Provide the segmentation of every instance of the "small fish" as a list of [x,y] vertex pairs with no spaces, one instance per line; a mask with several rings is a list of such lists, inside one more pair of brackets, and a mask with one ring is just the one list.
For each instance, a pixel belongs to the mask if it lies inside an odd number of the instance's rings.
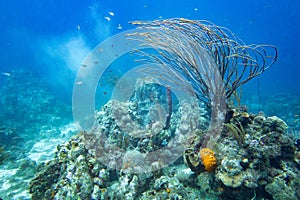
[[117,29],[120,29],[118,30],[122,29],[122,26],[120,24],[118,24]]
[[78,25],[77,24],[77,29],[80,30],[82,28]]
[[83,64],[79,65],[82,67],[87,67],[87,65]]
[[109,15],[114,16],[114,13],[113,12],[109,12]]
[[168,144],[167,140],[165,139],[162,141],[162,145],[165,146]]
[[76,85],[82,85],[84,83],[81,81],[79,81],[74,84]]
[[194,8],[194,11],[198,11],[198,8]]
[[162,19],[162,16],[157,17],[160,19]]
[[107,17],[103,17],[108,21],[112,20],[110,18],[110,17],[106,16]]
[[294,117],[299,117],[299,114],[294,114]]
[[2,72],[2,75],[10,77],[8,76],[11,76],[11,74],[7,72]]
[[[142,25],[144,23],[140,21],[134,21],[132,22],[131,23],[131,24],[136,25]],[[130,34],[127,35],[130,36]]]

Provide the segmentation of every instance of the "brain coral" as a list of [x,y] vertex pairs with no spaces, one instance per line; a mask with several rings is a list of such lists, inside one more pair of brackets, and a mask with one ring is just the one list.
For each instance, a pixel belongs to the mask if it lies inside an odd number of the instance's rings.
[[217,160],[216,160],[214,152],[210,149],[208,148],[204,148],[200,150],[200,156],[202,163],[204,166],[206,171],[208,172],[212,172],[216,169],[217,165]]

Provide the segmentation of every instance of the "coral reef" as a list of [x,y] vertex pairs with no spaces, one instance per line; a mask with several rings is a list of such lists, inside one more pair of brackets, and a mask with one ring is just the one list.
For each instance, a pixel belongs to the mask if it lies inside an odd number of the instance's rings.
[[0,125],[1,129],[5,129],[11,131],[19,137],[24,138],[24,140],[29,140],[35,137],[37,137],[41,126],[57,127],[64,123],[68,124],[71,120],[71,108],[61,101],[55,98],[51,91],[49,84],[42,78],[29,69],[23,69],[13,70],[10,76],[6,78],[4,85],[0,88],[0,104],[2,105],[0,108]]
[[[58,147],[54,160],[43,166],[35,178],[31,181],[30,190],[33,199],[45,199],[49,198],[64,199],[71,196],[75,198],[88,199],[123,199],[150,198],[161,195],[185,199],[189,193],[189,189],[183,189],[188,176],[192,176],[191,171],[183,172],[188,169],[181,161],[182,169],[181,174],[172,174],[173,178],[169,175],[168,166],[182,157],[183,145],[186,145],[185,137],[190,133],[207,125],[206,112],[192,97],[191,102],[182,102],[178,108],[173,110],[169,128],[165,129],[164,106],[168,107],[165,103],[168,98],[164,89],[160,90],[156,84],[147,84],[137,88],[135,94],[129,102],[110,101],[97,113],[93,129],[89,132],[82,132],[73,137],[70,141]],[[155,95],[161,98],[161,102],[150,100],[146,97]],[[167,186],[164,179],[168,180]],[[165,147],[165,151],[159,150]]]
[[[82,143],[79,143],[79,139],[75,138],[69,142],[63,145],[58,146],[57,149],[58,150],[55,156],[55,160],[51,161],[44,166],[40,168],[39,174],[36,178],[31,181],[29,189],[30,193],[32,193],[32,199],[52,199],[54,196],[58,199],[64,199],[68,196],[71,196],[75,198],[89,199],[93,188],[92,179],[91,175],[94,173],[98,173],[95,177],[99,174],[101,168],[95,160],[85,155],[85,149]],[[102,183],[99,179],[97,182]]]
[[[190,103],[180,102],[177,109],[173,111],[169,129],[164,129],[165,121],[159,118],[154,118],[147,110],[155,105],[152,101],[139,105],[134,98],[129,102],[110,101],[101,110],[97,111],[94,127],[90,132],[82,132],[73,137],[69,142],[58,146],[54,159],[45,165],[40,166],[35,178],[30,182],[30,191],[33,199],[65,199],[70,197],[81,199],[219,199],[299,199],[299,171],[300,165],[296,161],[299,157],[299,146],[295,145],[295,139],[286,133],[287,127],[284,121],[277,117],[248,113],[246,109],[236,107],[228,108],[225,124],[232,124],[237,127],[241,133],[236,136],[231,129],[224,126],[221,136],[213,151],[201,147],[198,143],[205,135],[208,122],[206,118],[208,113],[201,105],[197,111]],[[172,151],[166,151],[159,160],[153,160],[152,153],[171,144],[178,145],[177,141],[183,141],[184,151],[175,151],[176,159],[171,162],[167,162]],[[152,93],[150,89],[153,85],[147,84],[134,95],[142,97],[140,92],[144,91],[146,96]],[[157,95],[166,100],[166,94],[161,89],[162,93]],[[137,105],[143,112],[139,113],[136,109]],[[147,129],[148,121],[153,122]],[[204,159],[204,155],[208,156],[208,160]],[[212,163],[211,167],[206,163]],[[181,139],[186,136],[186,140]]]
[[[232,116],[230,123],[239,123],[244,131],[243,140],[242,144],[229,130],[224,129],[223,136],[217,145],[219,155],[222,155],[222,160],[216,171],[216,180],[222,183],[225,187],[225,191],[221,196],[234,199],[244,199],[247,195],[251,198],[251,191],[255,191],[255,194],[261,198],[285,199],[283,194],[273,187],[278,187],[278,178],[281,184],[293,191],[290,195],[299,198],[299,194],[296,194],[299,189],[299,172],[298,174],[299,164],[294,163],[294,156],[298,151],[294,143],[295,139],[286,134],[287,124],[276,116],[267,117],[261,114],[257,115],[249,114],[245,115],[243,110],[236,109],[233,111],[239,113]],[[229,188],[237,188],[242,191],[244,197],[237,195],[236,191]],[[287,172],[290,174],[288,179],[284,178]]]
[[57,144],[69,139],[73,132],[63,126],[71,122],[71,108],[62,101],[56,98],[53,94],[48,83],[36,73],[28,69],[20,69],[12,70],[9,76],[6,76],[2,83],[0,90],[0,163],[0,197],[3,199],[28,199],[30,195],[27,189],[30,181],[36,173],[37,165],[53,157],[53,152]]
[[[140,26],[145,31],[131,34],[157,50],[161,49],[158,54],[148,55],[151,60],[172,71],[177,71],[182,75],[180,80],[183,84],[190,80],[194,96],[177,102],[175,109],[171,88],[165,88],[155,83],[139,82],[132,98],[128,101],[111,100],[99,111],[95,113],[94,125],[90,131],[82,131],[65,144],[58,146],[55,158],[42,167],[31,182],[29,190],[33,199],[158,199],[266,199],[300,199],[299,188],[299,141],[287,134],[287,124],[278,117],[249,113],[245,107],[228,106],[230,98],[240,86],[264,72],[277,60],[277,48],[272,46],[247,46],[229,31],[206,21],[189,20],[180,18],[147,22],[131,22]],[[206,120],[211,114],[211,121]],[[172,74],[166,73],[166,78]]]
[[[263,111],[266,115],[271,116],[275,115],[281,118],[288,126],[288,128],[287,133],[297,138],[300,138],[300,99],[299,95],[296,95],[288,93],[279,93],[269,96],[261,96],[261,101],[259,105],[258,105],[252,102],[256,102],[255,101],[254,97],[250,96],[245,97],[245,99],[244,103],[248,106],[250,111],[255,112],[253,111],[258,112]],[[262,110],[258,110],[259,107]]]
[[278,116],[286,122],[288,126],[288,134],[290,134],[297,138],[300,138],[300,97],[295,95],[287,94],[278,94],[271,97],[265,99],[264,103],[263,101],[264,110],[267,115],[276,115]]
[[[214,186],[209,190],[219,191],[218,196],[223,199],[250,199],[256,196],[256,198],[275,199],[285,199],[288,193],[290,199],[295,199],[299,198],[299,182],[300,178],[299,169],[299,145],[296,139],[286,133],[288,128],[285,122],[276,116],[265,116],[261,113],[256,115],[248,113],[245,109],[245,107],[228,109],[227,116],[222,134],[215,148],[216,155],[218,162],[212,181]],[[184,153],[185,162],[193,171],[201,176],[205,171],[205,164],[198,153],[199,143],[194,142]],[[205,136],[204,131],[197,133],[192,141],[202,141]],[[228,128],[227,124],[231,124],[232,128]],[[286,192],[278,192],[283,189]]]

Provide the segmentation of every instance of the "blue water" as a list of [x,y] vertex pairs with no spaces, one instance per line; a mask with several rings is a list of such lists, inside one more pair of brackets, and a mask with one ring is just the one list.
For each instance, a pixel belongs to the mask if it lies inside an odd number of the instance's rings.
[[[252,80],[242,88],[242,101],[254,112],[264,111],[268,115],[277,115],[287,122],[291,131],[299,137],[300,121],[299,117],[300,113],[300,56],[299,52],[300,42],[300,0],[294,0],[197,0],[109,0],[62,0],[58,1],[40,0],[0,0],[0,141],[0,164],[1,176],[5,177],[0,180],[0,198],[11,199],[14,194],[22,193],[27,186],[22,185],[14,181],[14,177],[9,175],[5,170],[11,170],[16,171],[26,157],[38,162],[51,159],[52,154],[46,154],[55,150],[56,145],[66,140],[76,132],[72,116],[72,94],[77,71],[84,60],[97,45],[114,35],[136,27],[127,22],[138,20],[149,20],[173,18],[181,18],[208,20],[219,26],[227,27],[247,44],[272,44],[278,48],[278,60],[273,66],[260,76]],[[98,84],[96,95],[96,108],[98,109],[108,101],[113,92],[113,88],[118,79],[129,69],[133,66],[132,61],[120,57],[106,70]],[[35,173],[28,173],[24,179],[30,180]],[[46,146],[44,150],[35,144]],[[85,84],[78,80],[75,85]],[[3,153],[10,148],[9,154]],[[10,183],[5,181],[12,177]],[[34,155],[43,155],[38,158]]]
[[[290,92],[298,95],[300,91],[299,55],[298,50],[300,43],[299,35],[300,29],[299,1],[295,0],[281,1],[283,0],[239,1],[235,0],[225,1],[215,0],[211,1],[197,0],[179,1],[168,0],[162,1],[158,0],[112,1],[105,0],[99,1],[36,1],[21,1],[11,0],[0,2],[1,15],[0,20],[1,29],[0,36],[1,45],[0,54],[1,72],[7,72],[19,68],[31,68],[47,78],[58,95],[62,96],[66,101],[70,101],[73,81],[80,64],[90,50],[103,40],[121,31],[132,28],[127,21],[140,20],[151,20],[160,18],[183,17],[191,19],[206,19],[218,25],[228,27],[248,44],[272,44],[277,46],[279,50],[279,61],[260,78],[261,93],[269,95],[278,92]],[[111,18],[110,23],[105,19],[106,15]],[[115,16],[110,16],[108,12],[113,12]],[[118,24],[122,26],[121,30],[117,29]],[[253,80],[251,84],[256,85],[257,81]],[[254,93],[257,91],[253,86]]]

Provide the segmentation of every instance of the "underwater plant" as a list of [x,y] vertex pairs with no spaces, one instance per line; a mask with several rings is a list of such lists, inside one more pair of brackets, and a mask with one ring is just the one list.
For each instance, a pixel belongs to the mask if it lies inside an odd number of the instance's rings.
[[[238,88],[253,78],[258,76],[268,69],[276,62],[278,55],[276,47],[271,45],[247,45],[227,28],[218,26],[208,21],[202,20],[192,20],[181,18],[173,18],[171,19],[148,21],[135,21],[130,23],[139,26],[136,33],[130,34],[131,39],[141,41],[144,45],[154,49],[157,52],[151,52],[135,50],[144,56],[146,61],[160,66],[161,72],[158,76],[168,80],[181,89],[195,96],[201,101],[205,102],[211,110],[211,121],[207,136],[202,145],[212,147],[219,137],[225,117],[226,111],[226,106],[232,96],[237,96]],[[151,73],[151,68],[144,69],[147,73]],[[157,74],[157,71],[152,72]]]

